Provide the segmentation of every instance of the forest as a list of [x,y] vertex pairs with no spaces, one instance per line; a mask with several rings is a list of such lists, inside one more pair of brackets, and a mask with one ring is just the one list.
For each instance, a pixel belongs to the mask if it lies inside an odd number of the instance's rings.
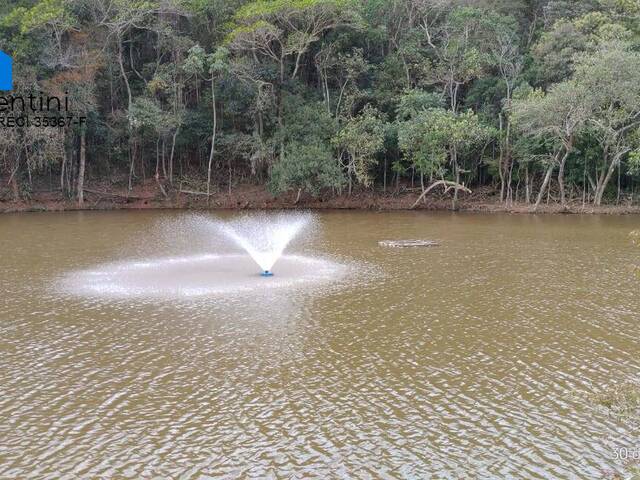
[[[74,125],[0,127],[0,202],[25,201],[44,188],[82,206],[91,188],[129,192],[142,185],[150,185],[161,199],[179,192],[207,199],[249,185],[263,186],[274,196],[288,193],[292,198],[349,196],[366,191],[388,196],[411,190],[417,202],[437,193],[455,208],[470,192],[484,191],[502,205],[525,204],[535,210],[541,203],[594,205],[638,203],[640,178],[640,0],[4,0],[0,6],[0,49],[14,60],[14,96],[54,96],[67,99],[73,115],[87,119]],[[0,116],[16,115],[0,107]]]

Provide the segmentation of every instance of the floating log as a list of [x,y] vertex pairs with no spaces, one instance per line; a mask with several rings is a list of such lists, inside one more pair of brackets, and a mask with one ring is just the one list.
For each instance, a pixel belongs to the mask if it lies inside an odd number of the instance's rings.
[[384,241],[378,241],[379,245],[385,247],[396,247],[400,248],[411,247],[431,247],[440,246],[439,242],[431,240],[386,240]]

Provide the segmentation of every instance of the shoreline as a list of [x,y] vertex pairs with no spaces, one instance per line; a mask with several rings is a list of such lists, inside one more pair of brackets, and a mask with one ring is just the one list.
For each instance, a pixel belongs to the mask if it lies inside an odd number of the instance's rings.
[[[85,204],[81,207],[73,200],[62,198],[59,191],[37,192],[28,200],[14,201],[0,200],[0,213],[129,210],[164,209],[199,210],[287,210],[292,209],[325,210],[402,211],[452,211],[450,198],[435,194],[412,208],[420,193],[419,189],[405,190],[398,193],[377,191],[354,192],[351,196],[347,195],[315,198],[309,195],[303,195],[297,200],[297,191],[274,196],[263,186],[249,185],[237,187],[230,193],[219,191],[211,195],[208,205],[204,193],[172,191],[164,198],[154,183],[135,187],[127,196],[126,188],[120,191],[97,187],[85,190]],[[579,214],[624,215],[640,214],[640,205],[603,205],[598,207],[590,204],[583,205],[581,201],[572,201],[565,210],[557,202],[543,203],[535,212],[532,205],[521,202],[508,205],[501,203],[493,192],[479,191],[460,199],[458,211],[470,213],[549,214]]]

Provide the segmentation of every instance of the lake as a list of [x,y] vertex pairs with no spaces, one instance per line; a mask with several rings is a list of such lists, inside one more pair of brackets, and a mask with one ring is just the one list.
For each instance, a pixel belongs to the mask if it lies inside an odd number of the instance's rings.
[[[542,479],[603,478],[603,472],[620,468],[613,449],[638,447],[638,429],[590,406],[583,396],[615,381],[633,378],[640,369],[639,251],[630,242],[629,233],[640,227],[640,218],[631,216],[549,216],[492,214],[327,212],[317,214],[315,231],[292,244],[288,253],[323,259],[345,269],[337,278],[297,285],[295,281],[271,289],[268,278],[246,289],[165,295],[111,295],[73,290],[66,282],[102,265],[187,255],[227,252],[239,256],[225,268],[247,268],[237,249],[208,237],[189,214],[172,210],[9,214],[0,216],[0,477],[5,478],[513,478]],[[433,239],[442,243],[434,248],[383,248],[378,240]],[[205,281],[188,269],[175,276],[166,274],[162,284]],[[199,214],[228,220],[233,213]]]

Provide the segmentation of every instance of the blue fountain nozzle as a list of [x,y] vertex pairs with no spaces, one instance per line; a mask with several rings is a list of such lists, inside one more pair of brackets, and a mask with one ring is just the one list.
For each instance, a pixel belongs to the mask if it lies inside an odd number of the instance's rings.
[[261,273],[260,275],[264,277],[270,277],[274,275],[271,271],[267,270],[266,270],[262,272]]

